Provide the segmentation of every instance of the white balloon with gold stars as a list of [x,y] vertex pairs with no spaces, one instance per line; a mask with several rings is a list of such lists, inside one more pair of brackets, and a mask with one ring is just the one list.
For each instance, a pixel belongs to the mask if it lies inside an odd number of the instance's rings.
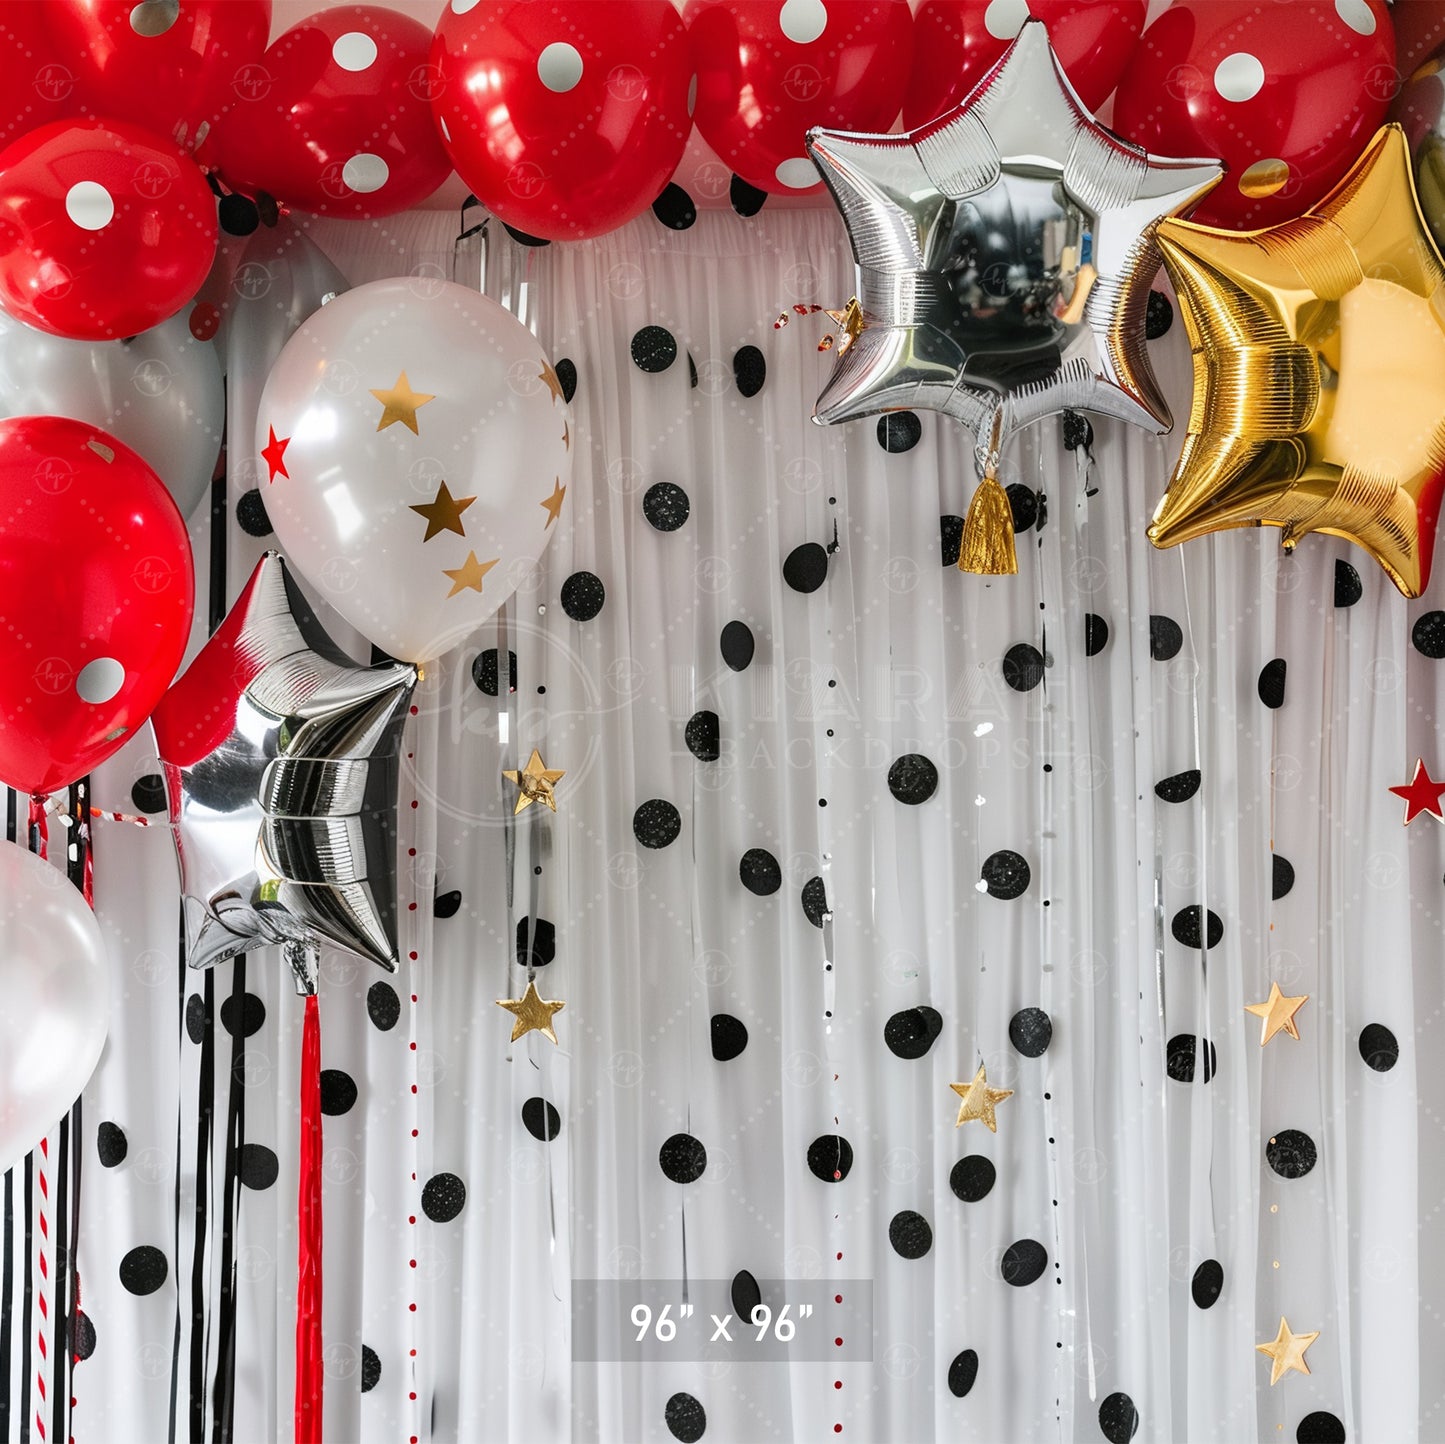
[[495,301],[455,283],[410,276],[376,282],[337,296],[309,318],[283,349],[266,383],[258,414],[257,450],[264,461],[262,494],[279,541],[294,565],[338,613],[394,658],[417,663],[438,656],[463,641],[503,603],[534,568],[559,521],[570,476],[572,441],[561,384],[535,337]]

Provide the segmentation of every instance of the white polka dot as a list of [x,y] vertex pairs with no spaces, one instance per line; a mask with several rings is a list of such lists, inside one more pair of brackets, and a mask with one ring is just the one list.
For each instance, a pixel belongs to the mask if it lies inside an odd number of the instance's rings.
[[342,168],[342,180],[354,192],[368,194],[380,190],[389,180],[389,169],[384,159],[374,154],[362,152],[352,156]]
[[1249,100],[1258,94],[1264,83],[1265,77],[1264,67],[1257,57],[1247,52],[1235,52],[1222,60],[1215,69],[1213,80],[1216,91],[1224,100],[1237,103]]
[[698,76],[694,73],[690,80],[687,103],[687,112],[690,117],[694,114],[697,97],[698,85]]
[[65,204],[67,215],[74,224],[83,230],[96,231],[103,229],[113,218],[115,209],[113,199],[105,187],[95,181],[81,181],[72,185],[66,195]]
[[828,18],[826,7],[822,0],[785,0],[779,15],[779,23],[785,38],[798,44],[807,44],[816,40],[824,33]]
[[364,32],[352,31],[342,35],[333,43],[332,58],[341,69],[351,72],[361,72],[369,68],[377,58],[378,48],[373,38]]
[[82,668],[75,680],[75,690],[82,701],[92,704],[98,704],[110,701],[119,692],[125,681],[125,670],[118,661],[110,657],[102,657],[91,661]]
[[178,21],[180,9],[179,0],[141,0],[130,10],[129,23],[133,32],[145,38],[153,38],[165,34]]
[[453,13],[459,15],[463,15],[474,9],[476,5],[480,3],[480,0],[451,0],[450,7]]
[[804,156],[783,160],[776,168],[775,177],[782,184],[791,188],[800,189],[808,188],[819,183],[820,177],[817,169],[812,161]]
[[1362,36],[1370,36],[1375,32],[1377,24],[1376,16],[1365,0],[1335,0],[1335,10],[1341,21],[1352,30]]
[[996,40],[1012,40],[1017,36],[1024,23],[1030,16],[1027,0],[991,0],[984,14],[984,24],[989,35]]
[[557,93],[564,93],[574,88],[580,81],[583,71],[582,57],[575,47],[565,42],[554,42],[544,48],[538,58],[537,69],[539,78],[546,88]]

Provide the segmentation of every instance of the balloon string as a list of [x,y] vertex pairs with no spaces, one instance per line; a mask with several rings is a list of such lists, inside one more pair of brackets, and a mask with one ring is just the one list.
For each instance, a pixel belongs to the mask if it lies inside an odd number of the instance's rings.
[[300,1076],[301,1124],[299,1148],[298,1255],[296,1346],[295,1444],[321,1444],[324,1382],[322,1327],[322,1127],[320,1105],[320,1034],[318,997],[312,993],[306,995]]
[[[92,806],[78,811],[92,819],[101,819],[145,827],[153,825],[154,819],[139,815],[103,809]],[[74,820],[67,809],[67,805],[53,797],[44,801],[43,810],[47,816],[57,816],[62,826],[70,827]]]

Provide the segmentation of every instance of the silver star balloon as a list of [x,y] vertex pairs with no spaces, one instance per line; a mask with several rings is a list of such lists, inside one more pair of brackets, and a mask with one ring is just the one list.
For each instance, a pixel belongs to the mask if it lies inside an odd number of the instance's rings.
[[1198,200],[1222,174],[1216,161],[1157,158],[1103,130],[1079,101],[1058,65],[1041,22],[1029,21],[996,67],[958,107],[921,128],[895,136],[812,130],[807,147],[842,214],[853,247],[863,328],[842,351],[813,419],[825,425],[902,407],[928,409],[952,416],[975,432],[981,471],[990,459],[988,440],[997,420],[1000,440],[1033,421],[1066,409],[1089,409],[1157,432],[1168,431],[1172,419],[1145,355],[1145,322],[1149,285],[1160,264],[1153,234],[1158,221]]
[[250,949],[280,944],[295,971],[298,991],[315,992],[316,950],[325,943],[396,970],[396,807],[400,737],[417,677],[416,667],[392,662],[365,668],[345,657],[325,633],[277,553],[266,552],[225,621],[163,700],[152,717],[186,903],[190,966],[206,968]]

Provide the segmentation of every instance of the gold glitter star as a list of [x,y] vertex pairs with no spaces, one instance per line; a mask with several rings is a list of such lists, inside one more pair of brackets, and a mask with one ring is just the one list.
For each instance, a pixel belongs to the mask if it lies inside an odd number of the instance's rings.
[[447,594],[449,598],[469,588],[481,593],[483,589],[483,579],[492,568],[497,565],[500,559],[496,558],[486,562],[480,562],[474,551],[469,551],[466,561],[459,569],[442,569],[443,573],[454,582],[451,591]]
[[428,528],[422,542],[427,543],[443,531],[449,531],[461,536],[466,536],[460,515],[475,501],[476,497],[453,498],[445,481],[440,483],[435,499],[431,503],[413,504],[409,508],[426,519]]
[[833,320],[843,334],[842,338],[838,345],[838,356],[842,355],[864,328],[864,319],[861,307],[856,297],[850,298],[845,308],[841,310],[828,309],[824,312]]
[[503,770],[502,777],[518,786],[519,793],[514,810],[514,817],[534,803],[544,803],[555,813],[557,809],[552,785],[565,776],[565,770],[547,770],[538,750],[534,748],[526,767],[520,771],[514,770]]
[[996,1089],[988,1086],[985,1066],[981,1063],[971,1083],[950,1083],[950,1089],[961,1097],[961,1102],[955,1126],[959,1127],[967,1121],[979,1121],[985,1124],[991,1132],[997,1133],[995,1105],[1013,1095],[1013,1090]]
[[370,394],[383,404],[383,414],[376,428],[378,432],[397,422],[404,424],[415,434],[419,434],[416,413],[419,408],[435,398],[434,394],[420,393],[412,390],[405,371],[401,371],[394,387],[387,389],[371,389]]
[[526,991],[520,999],[496,1000],[497,1005],[512,1013],[515,1019],[511,1036],[512,1043],[532,1031],[537,1031],[556,1045],[558,1041],[552,1023],[553,1015],[565,1008],[565,1002],[542,999],[536,990],[535,983],[529,980]]
[[1262,1019],[1260,1047],[1264,1046],[1282,1030],[1295,1040],[1299,1040],[1299,1032],[1293,1016],[1308,998],[1309,994],[1292,997],[1283,995],[1276,981],[1272,981],[1268,998],[1263,1002],[1245,1006],[1245,1011]]
[[552,395],[554,400],[561,400],[565,403],[565,399],[559,378],[550,363],[544,362],[540,374],[540,379],[545,383]]
[[1290,1369],[1307,1375],[1311,1372],[1304,1358],[1305,1351],[1319,1336],[1319,1331],[1297,1334],[1291,1332],[1282,1315],[1277,1336],[1273,1341],[1256,1345],[1256,1350],[1273,1360],[1270,1381],[1272,1387]]
[[539,504],[548,512],[548,520],[544,527],[544,530],[550,527],[559,517],[562,504],[567,488],[560,484],[560,478],[554,478],[554,492]]

